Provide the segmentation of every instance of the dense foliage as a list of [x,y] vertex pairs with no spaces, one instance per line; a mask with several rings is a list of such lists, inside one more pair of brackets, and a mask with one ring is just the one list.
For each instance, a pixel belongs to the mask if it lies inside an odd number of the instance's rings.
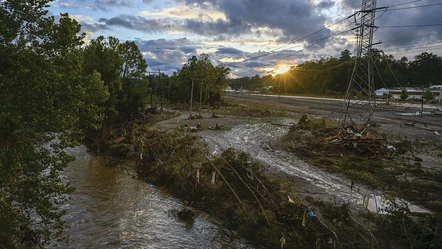
[[173,102],[178,102],[189,103],[192,97],[194,102],[201,102],[204,104],[212,104],[221,101],[223,96],[223,89],[228,85],[227,76],[229,75],[230,69],[222,64],[214,66],[210,60],[209,56],[206,54],[201,54],[199,59],[195,56],[189,59],[187,63],[183,65],[182,69],[173,75],[170,80],[170,84],[168,90],[168,98]]
[[0,248],[43,248],[55,237],[60,237],[64,225],[61,219],[63,212],[57,207],[68,199],[68,194],[72,189],[60,179],[60,173],[72,158],[62,150],[67,147],[74,144],[80,136],[79,126],[81,121],[89,125],[101,123],[100,105],[107,100],[109,94],[107,89],[103,84],[98,73],[94,71],[87,73],[82,69],[83,55],[80,48],[84,37],[77,35],[80,30],[80,25],[66,14],[62,14],[58,22],[52,16],[48,16],[45,9],[50,1],[46,0],[25,1],[12,0],[0,2],[0,14],[2,18],[0,27],[0,73]]
[[[279,93],[304,94],[327,95],[342,95],[345,91],[354,66],[354,58],[348,50],[344,50],[339,58],[330,57],[317,60],[307,61],[292,67],[288,72],[274,76],[269,75],[261,77],[257,75],[253,77],[244,77],[230,80],[230,85],[233,89],[262,90],[267,86],[272,86],[274,92]],[[416,56],[413,61],[409,61],[405,56],[398,60],[391,55],[385,55],[380,52],[373,58],[374,64],[375,89],[386,87],[418,87],[442,84],[442,74],[439,73],[442,69],[442,58],[435,54],[424,52]]]
[[91,42],[84,50],[84,63],[83,68],[88,74],[97,71],[101,74],[101,79],[107,87],[110,95],[104,106],[105,120],[106,127],[116,121],[129,120],[138,116],[143,107],[146,105],[147,95],[149,91],[148,80],[146,76],[147,64],[137,46],[134,42],[127,41],[121,44],[117,38],[111,37],[105,38],[101,36]]

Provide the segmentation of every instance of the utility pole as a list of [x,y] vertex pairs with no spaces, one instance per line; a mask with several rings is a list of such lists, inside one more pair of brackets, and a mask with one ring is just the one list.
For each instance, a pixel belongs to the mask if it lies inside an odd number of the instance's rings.
[[422,86],[421,90],[422,88],[421,103],[420,118],[423,118],[423,112],[424,102],[424,98],[425,88]]
[[[150,75],[153,74],[153,75],[158,74],[159,79],[160,77],[161,72],[160,69],[158,69],[158,72],[147,72],[150,80]],[[154,89],[152,87],[152,90],[150,94],[150,103],[152,109],[153,107],[153,93]],[[160,83],[159,81],[158,79],[158,83]]]
[[[163,112],[163,93],[162,89],[165,89],[163,88],[159,88],[161,89],[160,92],[160,112]],[[161,73],[159,68],[158,71],[158,84],[161,84]]]
[[204,81],[205,80],[201,79],[200,88],[200,96],[199,111],[199,118],[201,118],[201,114],[202,100],[203,85]]
[[192,117],[192,111],[193,95],[194,79],[192,78],[191,93],[190,107],[189,116],[190,120]]
[[[356,59],[350,80],[347,87],[343,110],[341,114],[339,130],[342,131],[350,123],[357,122],[362,123],[362,126],[366,126],[369,122],[375,108],[374,86],[374,82],[372,58],[375,53],[372,47],[380,43],[373,44],[373,34],[377,28],[374,24],[376,11],[384,8],[376,8],[376,0],[362,0],[362,9],[353,15],[355,17],[356,25],[353,29],[356,33],[357,46],[356,51]],[[360,110],[354,118],[350,116],[350,112],[351,102],[355,100],[353,94],[353,90],[362,91],[368,96],[367,107],[368,105],[367,111],[361,113]],[[359,20],[356,21],[357,16],[359,16]],[[358,121],[357,118],[363,119]]]

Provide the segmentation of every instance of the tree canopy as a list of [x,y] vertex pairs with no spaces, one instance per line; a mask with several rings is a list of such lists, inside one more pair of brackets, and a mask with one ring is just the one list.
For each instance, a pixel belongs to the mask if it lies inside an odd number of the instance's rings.
[[62,14],[58,23],[53,16],[47,16],[48,0],[23,1],[19,0],[0,1],[0,11],[2,18],[0,26],[0,91],[0,248],[43,248],[55,237],[60,237],[64,225],[61,219],[63,212],[57,207],[68,199],[71,188],[59,178],[60,173],[72,158],[62,150],[76,143],[81,135],[79,127],[81,120],[89,124],[97,124],[101,121],[100,105],[108,99],[109,94],[107,88],[100,79],[100,74],[95,71],[85,73],[83,66],[83,55],[81,48],[84,35],[78,35],[81,26],[66,14]]
[[171,82],[169,88],[169,99],[174,102],[178,102],[189,103],[192,96],[192,89],[193,91],[193,101],[200,101],[204,104],[212,104],[221,101],[223,97],[223,90],[228,84],[227,78],[231,70],[223,64],[214,66],[210,60],[209,56],[206,54],[201,54],[199,59],[195,56],[188,59],[187,63],[183,65],[182,69],[171,77]]
[[84,55],[85,59],[83,67],[87,74],[97,70],[101,75],[101,79],[108,88],[110,95],[104,107],[106,124],[109,125],[118,120],[126,120],[138,116],[140,111],[146,104],[146,97],[149,90],[148,81],[146,76],[147,64],[142,55],[138,47],[134,42],[128,41],[121,43],[116,37],[107,37],[100,36],[92,41],[84,50]]

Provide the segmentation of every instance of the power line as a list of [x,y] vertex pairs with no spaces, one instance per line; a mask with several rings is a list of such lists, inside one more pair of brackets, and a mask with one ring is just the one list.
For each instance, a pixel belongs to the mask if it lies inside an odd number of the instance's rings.
[[402,39],[397,39],[385,41],[382,42],[385,43],[396,41],[408,40],[416,38],[424,37],[429,36],[440,34],[442,33],[442,32],[438,32],[436,33],[429,34],[423,35],[410,37],[400,38]]
[[417,24],[419,25],[400,25],[384,26],[378,26],[378,28],[404,28],[421,27],[425,27],[438,26],[442,26],[442,24],[419,24],[421,25]]
[[435,46],[426,45],[428,46],[416,45],[415,44],[413,49],[413,47],[405,51],[403,50],[407,48],[403,48],[394,50],[389,50],[389,53],[393,53],[392,52],[399,54],[403,54],[418,51],[429,50],[433,50],[442,48],[442,45],[440,44],[439,44]]
[[268,56],[278,52],[280,51],[276,51],[285,48],[290,45],[303,40],[312,36],[323,31],[348,19],[350,16],[349,17],[342,19],[336,22],[321,29],[310,34],[293,41],[286,45],[282,46],[282,47],[271,50],[267,54],[261,55],[260,55],[246,59],[242,62],[245,62],[256,59],[262,57]]
[[395,8],[391,9],[389,8],[385,11],[390,11],[405,10],[419,8],[428,7],[442,5],[442,3],[436,3],[434,4],[423,5],[417,6],[404,7],[400,8]]
[[419,2],[424,1],[422,0],[414,0],[416,1],[412,1],[398,4],[388,6],[390,7],[394,7],[408,4]]
[[[346,32],[350,32],[352,29],[348,29],[350,30],[340,30],[336,31],[329,35],[321,38],[314,41],[311,41],[309,46],[304,47],[304,48],[293,52],[279,59],[286,59],[306,49],[311,47],[324,40],[334,36],[342,34]],[[246,73],[254,71],[259,71],[261,70],[253,69],[249,69],[243,72],[235,75],[240,76],[245,76]],[[351,25],[351,23],[344,27],[345,28],[346,28]],[[279,52],[281,52],[280,50]]]

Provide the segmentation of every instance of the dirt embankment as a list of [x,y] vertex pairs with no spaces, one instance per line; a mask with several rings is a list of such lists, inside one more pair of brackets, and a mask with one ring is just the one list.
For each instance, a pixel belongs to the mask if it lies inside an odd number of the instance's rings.
[[[280,248],[284,247],[315,248],[389,248],[402,244],[406,246],[413,244],[415,248],[422,248],[426,245],[438,243],[435,238],[441,237],[437,227],[442,223],[433,217],[424,216],[427,223],[417,223],[409,218],[407,210],[400,207],[390,209],[397,212],[391,218],[370,213],[358,213],[350,209],[348,204],[332,204],[299,195],[291,177],[271,174],[258,162],[245,153],[228,148],[218,156],[212,156],[200,138],[190,131],[200,126],[204,128],[227,129],[238,122],[247,122],[247,117],[260,116],[287,115],[264,107],[249,107],[241,105],[226,107],[220,110],[216,110],[214,118],[199,120],[187,120],[188,114],[176,115],[174,121],[153,126],[144,124],[121,127],[113,131],[111,135],[106,137],[101,151],[107,151],[115,158],[136,160],[141,178],[153,183],[157,186],[169,189],[171,194],[188,201],[189,209],[179,211],[182,217],[192,217],[191,213],[197,210],[207,213],[207,218],[220,220],[224,225],[235,230],[240,235],[248,239],[251,245],[257,248]],[[243,116],[237,119],[232,117],[219,120],[215,117],[228,114]],[[288,148],[296,153],[296,147]],[[413,236],[425,236],[424,240]],[[153,124],[154,117],[146,117],[151,120]]]

